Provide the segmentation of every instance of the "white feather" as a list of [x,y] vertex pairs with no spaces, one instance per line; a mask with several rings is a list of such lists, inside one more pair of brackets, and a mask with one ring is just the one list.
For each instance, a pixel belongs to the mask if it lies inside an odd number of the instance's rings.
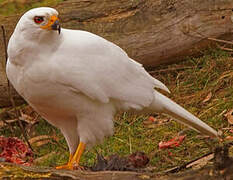
[[74,152],[80,140],[85,143],[91,145],[113,133],[113,117],[117,110],[130,110],[132,109],[140,111],[148,110],[165,112],[177,118],[182,122],[191,126],[200,131],[213,136],[217,136],[216,131],[167,98],[157,92],[154,88],[159,88],[169,92],[168,88],[164,84],[150,76],[141,65],[130,58],[121,48],[110,42],[98,36],[88,32],[76,30],[61,29],[61,34],[51,30],[45,30],[40,28],[31,22],[34,16],[39,13],[47,17],[58,13],[54,9],[48,8],[40,8],[29,11],[20,19],[14,32],[10,39],[8,48],[9,58],[7,64],[7,76],[15,88],[35,110],[51,123],[61,129],[67,141],[71,153]]

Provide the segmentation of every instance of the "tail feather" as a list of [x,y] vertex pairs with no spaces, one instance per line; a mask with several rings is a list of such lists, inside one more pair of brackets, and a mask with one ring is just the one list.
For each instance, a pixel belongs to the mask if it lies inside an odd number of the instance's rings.
[[154,96],[154,100],[151,105],[150,108],[154,111],[164,113],[169,115],[176,119],[177,121],[182,123],[204,134],[208,135],[212,137],[218,137],[218,135],[217,131],[216,131],[205,123],[190,113],[179,105],[174,102],[165,96],[160,93],[156,91],[155,90]]

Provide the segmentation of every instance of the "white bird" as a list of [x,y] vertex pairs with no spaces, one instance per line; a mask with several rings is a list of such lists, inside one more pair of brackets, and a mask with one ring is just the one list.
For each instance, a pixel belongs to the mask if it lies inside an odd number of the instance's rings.
[[154,89],[158,88],[169,92],[168,88],[158,80],[149,75],[141,65],[132,59],[118,46],[94,34],[85,31],[60,28],[58,13],[54,8],[42,7],[29,10],[20,19],[9,41],[8,50],[8,60],[6,68],[7,76],[17,91],[39,114],[49,122],[61,130],[67,142],[70,153],[70,157],[67,164],[57,168],[71,169],[79,165],[79,161],[86,145],[93,145],[105,137],[113,134],[113,121],[114,115],[118,110],[124,111],[153,112],[166,113],[181,122],[204,134],[214,137],[218,136],[216,131],[177,104]]

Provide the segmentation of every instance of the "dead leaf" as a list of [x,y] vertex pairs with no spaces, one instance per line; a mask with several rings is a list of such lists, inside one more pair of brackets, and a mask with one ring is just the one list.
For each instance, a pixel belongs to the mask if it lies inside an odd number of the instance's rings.
[[227,140],[231,140],[232,141],[233,140],[233,136],[228,136],[224,139]]
[[39,136],[34,137],[30,139],[29,140],[30,144],[34,144],[36,146],[41,146],[45,144],[52,143],[56,142],[57,143],[60,144],[58,143],[59,139],[59,138],[54,135],[52,136],[45,135],[41,135]]
[[39,141],[33,144],[35,144],[35,146],[39,147],[43,145],[47,144],[51,142],[51,139],[47,139],[49,140],[45,140]]
[[159,149],[163,149],[176,147],[180,145],[183,141],[185,139],[185,135],[180,135],[182,136],[177,136],[170,140],[166,142],[161,141],[159,144]]
[[37,122],[39,117],[38,113],[37,113],[29,106],[27,106],[21,109],[20,110],[20,115],[19,119],[24,121],[30,124],[33,124]]
[[30,139],[29,140],[30,144],[36,143],[36,142],[45,140],[52,139],[52,137],[47,135],[41,135],[39,136],[34,137]]
[[209,92],[208,94],[202,102],[205,103],[209,101],[212,97],[212,92]]
[[46,144],[50,143],[54,138],[50,136],[46,135],[41,135],[39,136],[34,137],[30,139],[29,140],[30,144],[33,144],[38,147],[43,145]]
[[233,124],[233,109],[229,111],[225,114],[224,115],[227,119],[229,124]]

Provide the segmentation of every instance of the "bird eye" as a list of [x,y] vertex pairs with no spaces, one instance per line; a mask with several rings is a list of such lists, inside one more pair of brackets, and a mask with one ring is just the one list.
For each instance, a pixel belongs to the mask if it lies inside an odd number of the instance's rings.
[[44,21],[44,17],[40,16],[35,16],[34,18],[34,22],[37,24],[39,24],[43,22]]

